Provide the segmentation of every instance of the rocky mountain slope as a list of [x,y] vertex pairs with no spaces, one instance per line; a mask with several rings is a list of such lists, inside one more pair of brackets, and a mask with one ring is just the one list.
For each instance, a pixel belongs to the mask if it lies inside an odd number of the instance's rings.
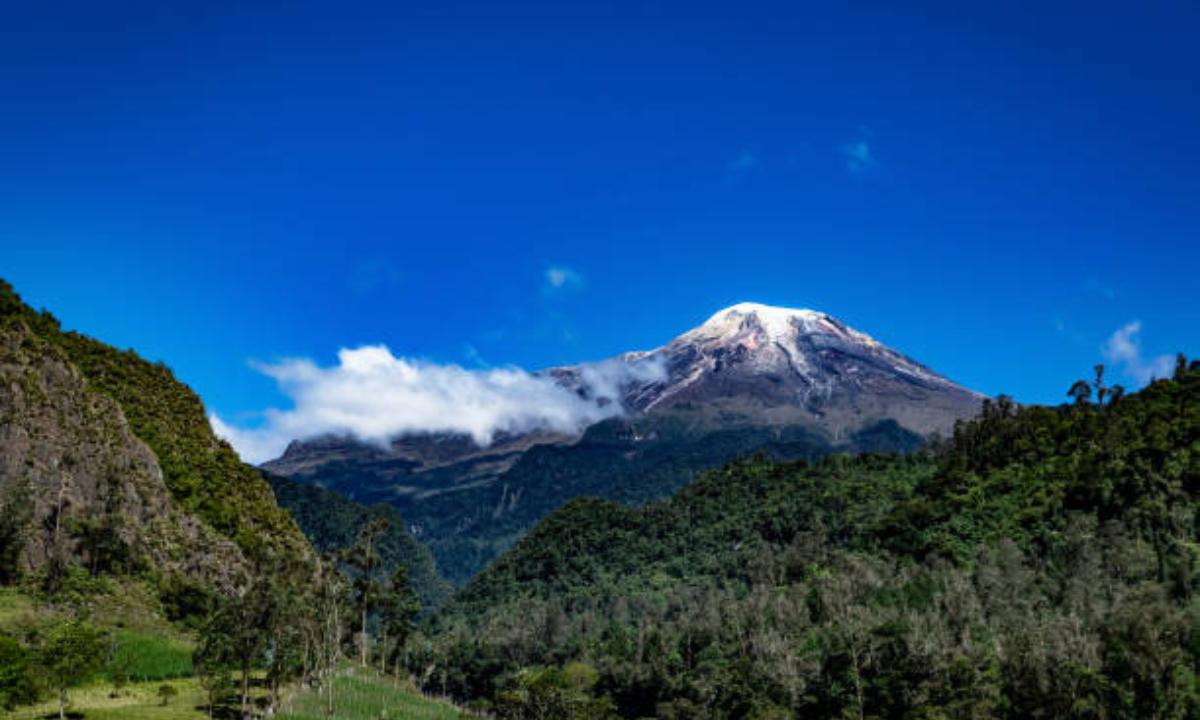
[[[836,440],[871,423],[891,419],[919,434],[948,433],[957,420],[975,415],[983,398],[822,312],[768,306],[744,302],[719,311],[698,327],[652,351],[625,354],[617,359],[625,363],[658,363],[664,368],[663,378],[623,387],[622,402],[627,409],[646,415],[677,414],[695,425],[727,428],[733,425],[783,426],[800,425],[816,427]],[[578,386],[586,365],[549,371],[568,386]]]
[[231,448],[212,434],[200,399],[164,367],[81,335],[62,331],[54,317],[28,308],[7,283],[0,281],[0,492],[3,520],[0,530],[0,551],[6,575],[41,571],[54,561],[85,565],[94,572],[153,572],[162,576],[177,575],[220,591],[231,591],[243,583],[254,566],[278,561],[301,565],[316,560],[311,548],[257,470],[240,462]]
[[8,522],[23,541],[8,548],[12,571],[30,572],[43,567],[59,553],[97,570],[112,571],[147,565],[228,591],[245,581],[247,561],[234,543],[173,504],[154,453],[134,435],[118,405],[108,397],[89,391],[85,379],[54,347],[30,333],[22,324],[9,324],[0,331],[0,465],[0,492]]
[[410,531],[433,549],[440,568],[455,582],[464,582],[547,513],[574,497],[592,495],[634,504],[670,495],[688,482],[695,472],[759,450],[786,459],[811,458],[834,451],[908,450],[933,433],[948,434],[956,421],[973,416],[983,398],[823,313],[740,303],[715,314],[705,323],[652,351],[625,354],[604,362],[549,369],[545,374],[582,395],[590,392],[600,365],[626,364],[636,371],[604,374],[634,379],[614,390],[627,413],[594,425],[577,438],[546,433],[501,438],[483,449],[464,436],[434,435],[402,437],[385,448],[345,438],[323,438],[293,443],[282,457],[263,466],[271,472],[333,489],[359,501],[394,503],[411,524]]

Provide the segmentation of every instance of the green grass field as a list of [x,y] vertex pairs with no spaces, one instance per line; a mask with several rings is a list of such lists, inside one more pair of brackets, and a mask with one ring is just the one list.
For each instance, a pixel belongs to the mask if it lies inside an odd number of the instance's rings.
[[115,631],[115,652],[102,673],[109,679],[121,671],[132,681],[148,681],[190,677],[193,671],[192,662],[193,644],[186,641],[122,629]]
[[[341,671],[335,681],[336,717],[340,720],[457,720],[464,715],[452,705],[423,697],[391,678],[384,677],[375,672],[356,667],[348,667]],[[323,703],[325,697],[315,692],[304,692],[285,700],[278,718],[282,720],[325,720]]]
[[[116,697],[112,697],[113,687],[106,683],[71,689],[69,693],[70,704],[68,712],[81,715],[88,720],[199,720],[208,718],[203,709],[204,695],[194,679],[183,679],[166,682],[158,681],[133,683],[125,687]],[[31,720],[49,717],[57,717],[58,708],[57,701],[49,700],[38,705],[19,708],[10,716],[14,720]],[[174,687],[178,694],[168,705],[163,706],[158,696],[158,688],[165,683]]]
[[[132,682],[114,695],[112,684],[103,681],[69,690],[71,716],[88,720],[206,720],[204,692],[193,678]],[[463,715],[451,705],[424,697],[394,680],[362,668],[348,667],[338,675],[335,686],[336,716],[339,720],[459,720]],[[282,708],[276,717],[282,720],[325,720],[323,697],[312,691],[296,691],[285,697]],[[38,720],[57,716],[57,702],[51,699],[34,706],[24,707],[2,717],[13,720]],[[164,707],[158,695],[158,687],[167,683],[176,689],[177,695]]]
[[[114,643],[112,657],[91,680],[69,691],[71,717],[93,720],[202,720],[207,718],[204,694],[192,675],[193,640],[166,622],[143,587],[135,582],[113,587],[120,592],[102,593],[88,598],[89,615],[106,619],[101,626],[110,633]],[[339,674],[335,682],[336,718],[347,720],[409,719],[414,720],[457,720],[462,714],[451,705],[423,697],[412,688],[370,670],[347,665]],[[0,589],[0,629],[11,633],[40,632],[69,616],[65,609],[49,606],[17,590]],[[324,697],[315,692],[295,689],[285,694],[279,718],[286,720],[324,720]],[[49,696],[44,702],[0,716],[20,720],[57,717],[57,700]],[[157,692],[162,684],[171,684],[177,694],[164,706]],[[125,677],[129,681],[117,690],[114,679]],[[262,696],[261,686],[254,693]]]

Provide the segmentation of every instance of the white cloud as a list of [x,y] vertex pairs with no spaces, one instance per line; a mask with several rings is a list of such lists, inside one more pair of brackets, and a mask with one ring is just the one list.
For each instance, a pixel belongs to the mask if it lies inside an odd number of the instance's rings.
[[1173,359],[1168,355],[1161,355],[1150,358],[1142,358],[1139,335],[1141,328],[1141,322],[1135,320],[1121,327],[1110,336],[1102,349],[1104,357],[1140,385],[1144,385],[1157,378],[1165,378],[1171,375],[1173,368]]
[[575,434],[596,421],[622,414],[618,391],[623,384],[660,377],[664,369],[654,361],[584,365],[578,392],[561,386],[549,377],[532,374],[518,368],[468,370],[456,365],[442,365],[394,356],[387,347],[380,345],[340,350],[336,366],[321,367],[306,359],[289,359],[276,364],[256,364],[257,369],[274,379],[293,404],[292,410],[267,409],[260,428],[233,427],[214,414],[209,418],[215,432],[233,445],[245,461],[259,463],[279,456],[290,441],[331,434],[352,436],[365,441],[382,443],[401,435],[426,432],[452,432],[470,435],[480,445],[489,444],[498,432],[518,433],[543,429]]
[[219,437],[229,442],[245,462],[257,463],[278,457],[286,446],[288,440],[282,440],[269,427],[245,429],[234,426],[227,423],[214,413],[210,412],[208,418],[214,433]]
[[545,268],[543,292],[552,293],[572,289],[579,289],[583,287],[584,283],[582,276],[574,270],[566,266],[556,265]]
[[853,173],[859,173],[869,169],[877,163],[870,146],[866,140],[860,140],[845,145],[838,149],[841,155],[845,158],[847,169]]

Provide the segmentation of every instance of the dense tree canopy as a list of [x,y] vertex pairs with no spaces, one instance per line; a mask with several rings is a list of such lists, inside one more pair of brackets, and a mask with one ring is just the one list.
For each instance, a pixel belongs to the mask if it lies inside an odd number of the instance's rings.
[[543,521],[524,541],[461,591],[426,629],[432,643],[413,665],[428,669],[428,684],[466,697],[487,698],[506,714],[533,672],[585,661],[598,672],[590,694],[611,699],[624,717],[1191,717],[1200,712],[1196,683],[1200,605],[1194,602],[1200,451],[1200,367],[1181,362],[1175,375],[1130,395],[1103,387],[1101,375],[1063,408],[1023,407],[1000,397],[940,447],[905,456],[868,455],[779,464],[758,456],[707,474],[669,501],[634,510],[599,500],[579,499]]

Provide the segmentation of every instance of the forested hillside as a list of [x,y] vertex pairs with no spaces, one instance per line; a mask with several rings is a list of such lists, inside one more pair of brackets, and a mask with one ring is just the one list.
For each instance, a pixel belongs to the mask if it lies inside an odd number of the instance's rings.
[[37,312],[25,305],[7,282],[0,280],[0,321],[10,328],[19,326],[61,353],[65,360],[80,372],[89,390],[114,399],[133,433],[152,450],[172,499],[181,510],[193,514],[210,527],[234,541],[252,563],[274,556],[303,557],[312,551],[286,512],[276,505],[270,488],[255,469],[242,463],[230,446],[212,433],[202,402],[193,390],[177,380],[165,364],[146,361],[131,350],[122,351],[81,334],[62,330],[57,320],[47,312]]
[[1195,665],[1200,656],[1200,604],[1194,600],[1200,479],[1200,364],[1181,360],[1173,376],[1130,396],[1097,380],[1072,387],[1072,405],[1021,408],[1004,398],[986,405],[980,419],[960,425],[946,445],[909,456],[831,457],[815,463],[778,463],[754,457],[707,474],[669,501],[634,510],[599,500],[577,500],[546,519],[511,551],[462,590],[426,629],[433,644],[412,663],[428,670],[427,683],[467,698],[484,698],[502,717],[532,717],[530,706],[557,702],[567,716],[694,717],[1109,717],[1114,718],[1195,717],[1200,711]]
[[404,520],[394,507],[384,504],[369,506],[354,502],[330,490],[268,474],[267,478],[273,488],[279,504],[289,512],[318,552],[335,555],[354,546],[368,525],[381,521],[384,527],[374,547],[381,560],[377,571],[382,577],[389,577],[401,566],[407,568],[408,580],[426,612],[435,609],[451,591],[451,585],[439,575],[432,556],[427,548],[412,537]]
[[419,528],[421,541],[433,551],[442,575],[462,586],[544,517],[572,498],[583,496],[603,497],[624,504],[640,504],[668,497],[686,485],[698,473],[757,450],[777,459],[813,459],[832,452],[855,452],[879,449],[906,451],[921,445],[923,438],[890,420],[879,421],[835,443],[827,436],[803,427],[736,427],[698,431],[679,417],[662,416],[610,420],[591,426],[577,442],[567,445],[545,444],[528,449],[498,477],[480,483],[476,477],[464,482],[452,466],[414,473],[408,461],[342,460],[326,463],[292,476],[295,481],[327,487],[363,503],[393,503],[405,518]]

